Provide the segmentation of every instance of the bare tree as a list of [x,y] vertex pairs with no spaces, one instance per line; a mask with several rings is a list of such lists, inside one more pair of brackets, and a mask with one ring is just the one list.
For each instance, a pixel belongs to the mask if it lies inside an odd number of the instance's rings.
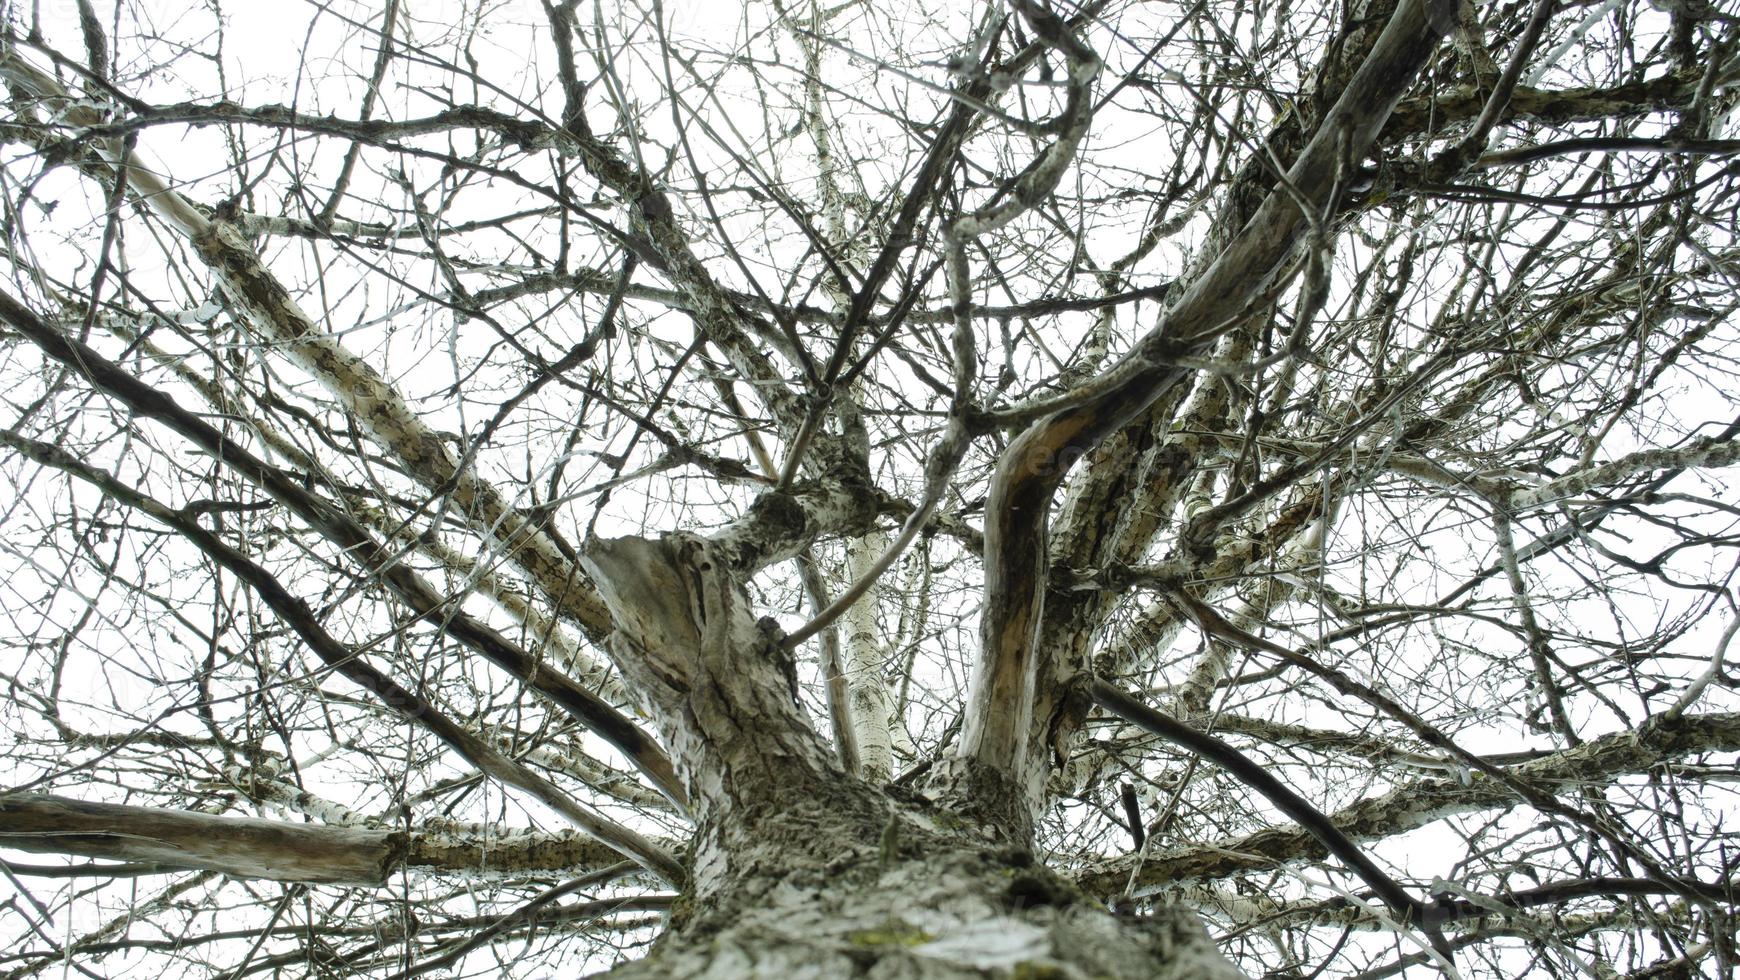
[[496,976],[606,969],[621,977],[1729,976],[1734,968],[1735,796],[1740,710],[1731,668],[1740,498],[1721,478],[1740,458],[1738,15],[1704,0],[1275,3],[1012,0],[977,6],[779,0],[726,11],[696,2],[318,0],[296,5],[136,0],[11,0],[3,10],[0,541],[8,759],[0,785],[0,847],[49,855],[0,861],[3,976]]

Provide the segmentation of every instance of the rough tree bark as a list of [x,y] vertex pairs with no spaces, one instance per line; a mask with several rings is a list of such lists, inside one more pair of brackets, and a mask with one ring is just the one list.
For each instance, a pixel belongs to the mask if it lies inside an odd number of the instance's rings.
[[1213,978],[1241,976],[1218,952],[1197,920],[1183,911],[1163,909],[1153,916],[1120,918],[1034,859],[1026,814],[1008,810],[998,819],[983,806],[963,807],[846,775],[795,702],[790,662],[774,623],[754,620],[737,572],[710,541],[675,533],[658,540],[635,537],[590,542],[582,556],[618,623],[613,651],[684,774],[698,826],[689,856],[690,878],[669,930],[649,957],[611,971],[617,977],[1022,977]]
[[[1191,914],[1164,906],[1140,918],[1118,916],[1037,861],[1031,849],[1047,746],[1029,736],[1042,686],[1048,711],[1071,698],[1057,682],[1059,656],[1038,646],[1048,553],[1045,510],[1072,462],[1178,385],[1183,374],[1172,362],[1204,351],[1293,257],[1306,227],[1323,219],[1300,210],[1327,206],[1329,190],[1368,144],[1441,34],[1426,0],[1403,0],[1286,179],[1177,305],[1131,354],[1034,419],[1003,457],[988,513],[985,644],[959,750],[922,792],[877,784],[846,773],[799,707],[788,645],[771,620],[755,620],[742,582],[760,566],[795,555],[821,532],[863,530],[865,497],[835,474],[796,494],[770,492],[736,525],[710,539],[688,534],[588,541],[579,558],[609,609],[615,662],[661,737],[697,828],[687,857],[685,889],[669,930],[651,957],[616,970],[621,976],[998,976],[1237,977]],[[306,367],[356,404],[373,437],[431,489],[458,487],[463,503],[553,595],[566,590],[565,557],[453,457],[381,379],[319,331],[223,221],[210,221],[113,144],[105,152],[136,193],[185,233],[258,326],[307,355]],[[404,857],[405,839],[383,834],[314,842],[278,826],[233,824],[189,814],[162,816],[141,830],[157,843],[129,844],[116,832],[67,839],[67,851],[152,861],[179,853],[181,865],[287,880],[375,881]],[[691,294],[703,329],[752,377],[758,362],[669,219],[669,207],[606,151],[581,138],[581,157],[605,182],[637,189],[645,255]],[[1010,203],[957,221],[951,255],[964,276],[964,239],[996,228],[1033,204],[1056,181],[1087,124],[1086,99],[1099,62],[1048,8],[1015,3],[1031,30],[1072,64],[1067,126]],[[818,433],[794,406],[768,405],[801,452],[813,439],[816,469],[826,470],[842,438]],[[3,818],[21,834],[41,834],[32,819],[61,803],[19,800]],[[13,61],[13,79],[50,103],[68,98],[56,83]],[[284,871],[274,856],[299,849],[313,857],[304,879]],[[259,854],[243,859],[220,843],[238,835],[260,844]],[[346,525],[340,538],[355,551],[375,547],[368,533]],[[33,338],[45,332],[18,308],[7,319]],[[87,374],[99,359],[90,352],[61,360]],[[962,322],[956,342],[971,345],[972,325]],[[430,610],[440,604],[407,584]],[[277,496],[298,496],[282,479]],[[957,317],[971,301],[957,296]]]
[[[1121,919],[1036,862],[1029,850],[1050,744],[1029,736],[1041,687],[1049,705],[1072,701],[1057,653],[1039,646],[1049,554],[1046,517],[1052,496],[1074,461],[1181,383],[1176,360],[1207,350],[1293,257],[1306,229],[1330,218],[1301,210],[1332,207],[1332,189],[1375,138],[1404,89],[1436,46],[1449,18],[1426,0],[1403,0],[1278,189],[1134,351],[1039,417],[1009,446],[993,478],[987,514],[984,638],[958,752],[923,795],[892,791],[843,773],[796,703],[796,683],[782,638],[772,620],[754,621],[739,576],[776,547],[745,547],[741,532],[726,547],[690,534],[590,542],[581,558],[613,614],[615,658],[669,747],[698,820],[685,905],[653,956],[618,971],[625,976],[978,976],[1237,977],[1190,914],[1164,906],[1150,919]],[[1018,2],[1034,33],[1065,54],[1084,93],[1098,63],[1052,14]],[[999,214],[963,219],[952,235],[999,220]],[[1031,171],[1042,176],[1069,132]],[[953,268],[962,269],[964,249],[951,243]]]
[[[152,328],[116,327],[127,356],[107,358],[88,337],[107,312],[43,284],[0,290],[0,318],[73,388],[219,467],[238,501],[258,498],[332,556],[334,592],[380,590],[393,635],[418,627],[517,680],[558,725],[599,736],[637,773],[615,773],[662,832],[616,823],[547,779],[522,729],[498,742],[485,706],[462,716],[370,665],[390,644],[352,643],[277,570],[294,563],[221,537],[202,496],[178,507],[55,444],[0,430],[0,446],[99,494],[107,507],[197,549],[324,664],[374,697],[404,728],[436,733],[471,768],[585,830],[505,839],[456,837],[393,825],[318,801],[300,810],[326,826],[77,801],[38,793],[0,794],[0,843],[20,849],[282,882],[388,887],[400,871],[538,873],[580,882],[638,872],[681,891],[639,896],[643,907],[672,911],[649,956],[614,968],[612,977],[1233,978],[1241,975],[1177,898],[1211,896],[1219,881],[1329,854],[1356,869],[1395,916],[1352,897],[1314,921],[1435,925],[1425,908],[1473,917],[1600,885],[1712,906],[1733,888],[1669,872],[1599,815],[1602,789],[1685,756],[1740,748],[1740,714],[1684,712],[1722,675],[1723,647],[1672,709],[1617,733],[1576,736],[1556,676],[1582,677],[1555,655],[1533,609],[1513,522],[1658,472],[1740,463],[1735,431],[1594,463],[1595,439],[1576,465],[1527,474],[1423,445],[1480,399],[1446,397],[1434,416],[1403,418],[1402,391],[1468,353],[1422,344],[1415,375],[1387,380],[1383,341],[1340,426],[1297,434],[1264,426],[1259,390],[1280,419],[1295,392],[1249,366],[1305,360],[1332,280],[1335,232],[1396,168],[1421,187],[1584,145],[1479,153],[1500,113],[1562,118],[1703,100],[1689,74],[1547,96],[1518,77],[1555,4],[1540,0],[1505,76],[1482,64],[1477,87],[1401,102],[1456,18],[1448,0],[1351,3],[1314,73],[1226,185],[1225,207],[1186,272],[1162,287],[1123,289],[1141,251],[1095,271],[1109,300],[1058,300],[1101,313],[1076,362],[1013,402],[980,401],[978,335],[1039,308],[975,306],[1002,270],[984,242],[1051,198],[1092,128],[1102,62],[1076,29],[1111,6],[1008,0],[983,21],[1011,30],[1015,52],[993,72],[952,60],[950,99],[881,237],[862,231],[836,175],[822,92],[823,14],[781,15],[807,57],[805,127],[816,144],[825,228],[804,227],[827,257],[829,313],[735,290],[704,261],[684,188],[665,187],[641,158],[651,142],[591,128],[574,57],[576,3],[543,3],[561,61],[561,124],[473,108],[405,122],[370,118],[398,6],[389,7],[375,82],[359,123],[276,107],[132,105],[105,76],[101,24],[89,17],[90,70],[52,75],[9,39],[0,66],[22,110],[6,137],[93,177],[115,214],[131,203],[171,230],[247,343],[278,351],[325,389],[360,458],[403,478],[390,492],[333,474],[249,403],[152,345]],[[498,294],[545,287],[611,296],[595,332],[554,363],[527,354],[538,373],[477,436],[448,437],[327,317],[276,275],[253,234],[374,235],[333,219],[362,147],[395,151],[458,124],[573,166],[598,200],[543,189],[622,253],[621,277],[581,270],[543,266]],[[1381,469],[1464,494],[1490,508],[1501,568],[1562,748],[1477,759],[1373,681],[1266,638],[1269,615],[1312,586],[1342,505],[1327,488],[1331,460],[1377,448]],[[756,460],[707,462],[750,489],[710,535],[566,536],[554,512],[583,494],[550,478],[548,499],[489,477],[476,452],[519,403],[594,356],[627,295],[687,315],[696,335],[671,378],[697,358]],[[979,635],[950,668],[971,679],[955,722],[900,779],[872,587],[911,542],[982,505],[984,535],[960,534],[984,570]],[[1521,803],[1576,826],[1647,876],[1602,875],[1446,905],[1402,889],[1354,845],[1446,818]],[[271,127],[354,140],[333,196],[311,224],[205,207],[136,154],[130,126],[171,122]],[[1153,826],[1128,783],[1123,801],[1134,852],[1077,861],[1067,879],[1036,853],[1036,828],[1066,781],[1087,781],[1116,754],[1075,752],[1095,705],[1186,747],[1189,771]],[[905,325],[952,324],[953,347],[936,335],[938,428],[915,504],[880,490],[854,375]],[[1224,712],[1215,695],[1239,682],[1241,650],[1368,707],[1419,744]],[[1220,732],[1427,770],[1325,815],[1199,726]],[[1202,760],[1282,804],[1286,824],[1202,844],[1161,834]],[[984,198],[949,175],[1012,83],[1037,62],[1055,114],[1018,127],[1025,164]],[[1194,622],[1206,652],[1153,709],[1101,679],[1150,676],[1127,667]],[[801,700],[794,648],[845,610],[848,650],[824,661],[835,743],[819,733]],[[791,636],[754,607],[752,579],[787,561],[800,561],[819,614]],[[260,806],[296,794],[284,773],[218,739],[227,793]],[[1446,114],[1478,119],[1466,137],[1428,162],[1386,159],[1385,131],[1436,127]],[[907,255],[932,251],[950,302],[932,311],[883,302]],[[950,516],[935,513],[970,448],[988,475],[983,497]],[[1506,361],[1546,335],[1507,330],[1467,391],[1511,383]],[[417,230],[448,275],[460,322],[489,306],[462,289],[419,202]],[[464,608],[478,584],[531,631],[510,636]],[[845,542],[847,588],[830,607],[814,553]],[[1285,896],[1239,897],[1253,917],[1314,914]],[[1162,597],[1128,624],[1111,619],[1133,581]],[[1287,351],[1272,345],[1280,301],[1303,273]],[[609,406],[654,432],[668,386],[641,403]],[[134,354],[181,375],[172,394],[141,379]],[[1160,304],[1116,339],[1112,322],[1135,298]],[[480,557],[444,546],[444,522],[484,544]],[[563,629],[609,649],[611,666],[588,662]],[[427,557],[466,583],[450,592],[417,565]],[[671,458],[702,459],[705,440],[670,440]],[[422,965],[453,963],[474,947],[461,942]],[[1393,437],[1356,420],[1394,412]],[[209,400],[209,417],[178,402],[184,389]],[[1245,466],[1259,445],[1290,462]],[[657,288],[629,281],[642,265],[664,278]],[[750,390],[764,418],[741,408],[734,384]],[[1227,584],[1263,578],[1233,606]],[[1154,85],[1137,68],[1115,87]],[[1452,945],[1428,929],[1441,965]],[[1559,802],[1582,792],[1588,814]]]

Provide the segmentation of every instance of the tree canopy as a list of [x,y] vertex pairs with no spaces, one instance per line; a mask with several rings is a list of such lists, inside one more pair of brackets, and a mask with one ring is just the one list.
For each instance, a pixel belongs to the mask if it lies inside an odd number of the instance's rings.
[[[1249,976],[1691,977],[1734,969],[1737,555],[1740,502],[1723,469],[1740,462],[1739,15],[1706,0],[1011,1],[976,4],[316,0],[294,3],[8,0],[0,13],[0,606],[6,761],[0,765],[0,976],[531,976],[611,967],[708,902],[711,833],[758,797],[717,732],[805,764],[1031,856],[1081,901],[1134,920],[1186,908]],[[942,941],[906,922],[864,940],[924,953]],[[897,819],[866,858],[899,856]]]

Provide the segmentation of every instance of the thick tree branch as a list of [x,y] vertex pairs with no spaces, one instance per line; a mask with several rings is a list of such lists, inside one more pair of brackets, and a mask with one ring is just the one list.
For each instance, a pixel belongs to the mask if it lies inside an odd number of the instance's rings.
[[110,860],[148,863],[167,868],[215,870],[235,877],[300,882],[380,886],[407,855],[404,834],[232,817],[219,817],[191,811],[91,803],[40,794],[0,795],[0,846],[41,853],[73,854]]
[[1225,743],[1145,705],[1097,678],[1087,685],[1091,696],[1101,707],[1158,736],[1176,744],[1228,771],[1233,777],[1255,789],[1320,843],[1324,850],[1346,863],[1405,924],[1420,925],[1427,922],[1428,907],[1375,865],[1328,817],[1257,764]]
[[[319,327],[280,284],[233,225],[209,218],[133,155],[126,160],[124,176],[136,197],[171,223],[187,239],[249,321],[323,383],[342,407],[428,491],[450,496],[459,511],[531,576],[555,605],[597,641],[610,633],[609,615],[562,545],[535,520],[511,504],[470,466],[462,470],[445,441],[408,405],[401,394],[376,370]],[[101,116],[95,107],[75,101],[54,81],[8,50],[0,53],[0,74],[42,101],[57,107],[73,122],[95,125]],[[114,165],[121,162],[112,140],[97,143]]]
[[[1573,795],[1590,786],[1602,786],[1623,775],[1643,773],[1666,761],[1701,754],[1740,751],[1740,713],[1713,713],[1658,720],[1636,729],[1590,739],[1583,745],[1512,766],[1509,774],[1543,796]],[[1152,893],[1173,885],[1227,877],[1253,870],[1325,856],[1329,852],[1310,831],[1297,827],[1270,829],[1200,847],[1186,846],[1142,858],[1121,858],[1099,864],[1077,877],[1078,884],[1096,895],[1122,892],[1133,870],[1139,892]],[[1355,803],[1329,815],[1332,825],[1349,840],[1356,842],[1394,836],[1446,818],[1516,804],[1517,794],[1499,781],[1474,773],[1467,779],[1426,778],[1402,783],[1390,792]],[[1652,878],[1657,885],[1682,895],[1671,883]]]
[[502,637],[496,630],[454,607],[338,507],[310,492],[293,476],[261,460],[166,395],[141,382],[90,347],[65,336],[7,294],[0,292],[0,318],[31,340],[50,357],[90,380],[95,386],[143,416],[159,420],[283,504],[392,587],[420,617],[438,625],[547,696],[619,748],[671,799],[681,805],[685,799],[667,757],[642,731],[604,701]]
[[[295,882],[382,886],[401,868],[429,874],[476,875],[585,874],[620,862],[618,853],[585,835],[505,832],[463,833],[440,826],[398,831],[222,816],[176,809],[88,802],[45,794],[0,795],[0,847],[40,853],[75,855],[147,865],[159,873],[176,870],[213,870],[233,877]],[[93,865],[79,870],[82,875],[115,874],[115,865]]]
[[1349,160],[1364,154],[1402,93],[1443,37],[1426,0],[1404,0],[1319,130],[1286,175],[1289,193],[1275,192],[1156,327],[1118,364],[1062,401],[1066,407],[1027,429],[1010,444],[998,463],[987,502],[984,649],[976,666],[959,755],[990,769],[1014,774],[1031,764],[1028,740],[1037,667],[1036,632],[1042,619],[1045,584],[1047,514],[1055,488],[1077,459],[1106,435],[1123,425],[1185,377],[1176,361],[1205,349],[1274,279],[1317,214],[1302,214],[1294,194],[1314,209],[1327,203]]
[[[85,464],[54,446],[1,433],[0,440],[29,458],[64,471],[91,484],[119,502],[171,527],[216,563],[245,582],[327,667],[359,686],[403,718],[424,727],[486,775],[539,800],[594,837],[672,883],[681,884],[684,874],[680,862],[638,832],[602,816],[442,713],[429,699],[404,687],[366,662],[359,652],[330,635],[305,601],[293,595],[260,565],[207,530],[184,511],[173,510]],[[0,316],[17,325],[9,297],[0,294]]]

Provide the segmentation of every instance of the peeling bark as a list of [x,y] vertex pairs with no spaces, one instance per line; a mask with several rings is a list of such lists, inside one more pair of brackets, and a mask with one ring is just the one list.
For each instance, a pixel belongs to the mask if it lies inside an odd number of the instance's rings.
[[[874,783],[885,781],[893,774],[893,752],[890,721],[891,701],[883,675],[885,652],[880,638],[882,629],[878,607],[881,590],[873,585],[845,614],[844,667],[849,695],[850,715],[861,774],[865,780]],[[876,561],[889,546],[887,534],[876,532],[847,542],[847,580],[852,583],[867,575]]]

